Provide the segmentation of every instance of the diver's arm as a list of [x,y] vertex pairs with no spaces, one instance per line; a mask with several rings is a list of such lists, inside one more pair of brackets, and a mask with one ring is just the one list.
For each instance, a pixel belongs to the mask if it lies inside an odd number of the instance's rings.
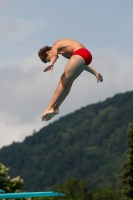
[[88,65],[86,65],[85,70],[91,73],[96,76],[97,72],[98,71],[96,71],[91,67]]
[[52,55],[50,59],[50,64],[53,65],[54,65],[54,64],[56,61],[58,57],[58,49],[54,44],[51,50]]

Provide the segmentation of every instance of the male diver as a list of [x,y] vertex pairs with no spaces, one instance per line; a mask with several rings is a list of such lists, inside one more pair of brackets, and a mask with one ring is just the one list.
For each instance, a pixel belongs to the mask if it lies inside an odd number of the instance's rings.
[[64,72],[61,77],[59,81],[59,83],[56,89],[50,102],[42,115],[42,120],[48,121],[49,120],[54,116],[59,113],[59,108],[62,103],[66,97],[69,93],[73,83],[76,78],[85,70],[95,75],[97,82],[103,82],[103,78],[100,73],[99,73],[89,66],[92,60],[92,55],[88,49],[85,46],[78,42],[74,40],[67,38],[63,39],[61,39],[55,42],[52,47],[46,46],[40,49],[38,53],[39,56],[43,63],[51,62],[50,63],[44,70],[44,72],[49,71],[49,70],[52,72],[54,65],[58,58],[58,54],[60,54],[66,58],[69,59],[65,68]]

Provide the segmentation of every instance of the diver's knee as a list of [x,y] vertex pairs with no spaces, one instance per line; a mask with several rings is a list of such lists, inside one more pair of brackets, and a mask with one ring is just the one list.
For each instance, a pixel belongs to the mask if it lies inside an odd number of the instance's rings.
[[68,77],[67,79],[64,72],[61,77],[60,81],[64,89],[65,88],[69,87],[73,84],[72,83]]

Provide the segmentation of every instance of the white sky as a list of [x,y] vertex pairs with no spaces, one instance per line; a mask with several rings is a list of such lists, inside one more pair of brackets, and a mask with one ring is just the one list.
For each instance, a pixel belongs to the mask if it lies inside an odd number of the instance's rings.
[[44,64],[38,58],[37,53],[40,48],[46,45],[52,45],[57,39],[68,37],[77,40],[85,45],[93,53],[93,61],[91,66],[101,73],[104,78],[104,82],[97,84],[94,76],[84,71],[81,76],[76,80],[69,95],[60,108],[60,114],[51,120],[50,123],[64,115],[68,114],[82,107],[105,99],[111,97],[117,93],[133,90],[133,11],[133,0],[117,0],[113,1],[107,0],[84,0],[80,1],[72,0],[63,1],[59,0],[54,1],[42,0],[22,0],[0,0],[0,147],[10,144],[14,141],[22,141],[27,136],[32,134],[34,129],[37,131],[49,123],[41,122],[41,116],[50,100],[57,85],[60,77],[63,72],[67,60],[61,56],[55,65],[53,73],[43,73]]

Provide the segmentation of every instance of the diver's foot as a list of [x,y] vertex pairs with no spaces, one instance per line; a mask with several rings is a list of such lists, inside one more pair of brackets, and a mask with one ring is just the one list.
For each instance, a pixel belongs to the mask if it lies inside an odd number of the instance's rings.
[[51,119],[53,117],[59,113],[59,109],[55,108],[57,109],[50,108],[52,109],[46,109],[42,116],[42,121],[45,121],[43,120],[47,121]]
[[100,82],[103,82],[103,78],[101,74],[99,73],[96,74],[97,84],[100,80]]

